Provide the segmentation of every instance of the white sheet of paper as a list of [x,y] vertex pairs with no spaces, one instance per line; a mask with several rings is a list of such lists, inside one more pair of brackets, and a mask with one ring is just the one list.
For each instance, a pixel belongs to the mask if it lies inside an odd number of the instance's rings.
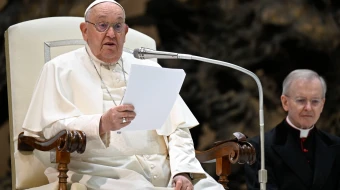
[[136,117],[129,125],[121,129],[120,131],[137,130],[147,130],[160,129],[166,120],[175,102],[186,75],[183,69],[172,69],[166,68],[132,64],[131,67],[129,79],[123,102],[123,104],[131,104],[135,106]]

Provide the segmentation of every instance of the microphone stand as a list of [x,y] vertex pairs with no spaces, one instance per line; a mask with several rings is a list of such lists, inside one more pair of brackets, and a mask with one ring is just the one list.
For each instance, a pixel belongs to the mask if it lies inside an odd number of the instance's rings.
[[259,116],[260,134],[260,138],[261,158],[261,168],[258,172],[258,176],[261,190],[266,190],[267,176],[267,171],[265,168],[264,144],[264,125],[263,104],[263,94],[262,85],[258,77],[252,72],[246,69],[236,65],[226,62],[215,60],[197,56],[195,56],[187,54],[177,54],[176,52],[176,58],[180,59],[195,60],[214,64],[229,67],[237,70],[247,74],[253,78],[255,80],[258,87],[259,95]]
[[133,52],[134,57],[141,59],[148,59],[152,58],[165,59],[178,59],[195,60],[210,63],[227,67],[232,68],[247,74],[255,80],[258,87],[259,95],[259,114],[260,134],[260,138],[261,160],[261,168],[258,172],[258,178],[260,185],[260,190],[266,190],[267,176],[267,171],[265,168],[264,142],[264,127],[263,104],[263,94],[262,85],[258,77],[252,72],[246,69],[236,65],[226,62],[210,59],[202,57],[185,54],[180,54],[171,52],[157,51],[152,49],[141,47],[143,48],[135,49]]

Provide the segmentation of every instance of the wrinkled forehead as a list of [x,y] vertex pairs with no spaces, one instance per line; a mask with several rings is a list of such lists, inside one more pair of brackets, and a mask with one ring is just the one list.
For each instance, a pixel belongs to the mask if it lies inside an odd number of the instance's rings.
[[117,5],[122,9],[124,18],[125,20],[125,11],[123,7],[117,2],[113,0],[96,0],[90,4],[85,11],[84,16],[85,18],[86,16],[86,15],[90,9],[97,5],[101,3],[108,2],[109,2],[113,3]]
[[321,82],[318,78],[309,79],[303,78],[299,78],[299,79],[292,81],[291,85],[290,86],[290,92],[295,94],[296,95],[302,95],[302,94],[306,96],[308,95],[313,96],[321,96],[323,92],[323,90]]

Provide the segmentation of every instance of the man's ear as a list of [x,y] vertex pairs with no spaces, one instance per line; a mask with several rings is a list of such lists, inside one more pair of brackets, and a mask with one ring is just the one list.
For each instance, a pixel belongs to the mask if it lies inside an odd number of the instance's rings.
[[82,33],[83,38],[86,42],[88,38],[87,33],[87,24],[84,22],[83,21],[80,25],[80,29]]
[[324,106],[325,102],[325,98],[322,99],[322,104],[321,111],[322,113]]
[[128,33],[129,27],[126,23],[125,26],[125,31],[124,44],[126,40],[126,34]]
[[126,23],[125,26],[125,35],[128,33],[129,27]]
[[288,103],[288,98],[286,96],[282,95],[281,96],[281,100],[282,106],[285,111],[288,111],[289,106]]

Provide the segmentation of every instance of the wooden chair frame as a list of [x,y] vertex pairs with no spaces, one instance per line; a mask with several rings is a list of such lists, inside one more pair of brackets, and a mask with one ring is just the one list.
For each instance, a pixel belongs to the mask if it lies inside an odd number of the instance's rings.
[[[25,136],[20,132],[18,143],[18,151],[32,151],[35,149],[42,151],[49,151],[56,148],[56,161],[58,164],[59,176],[59,190],[67,190],[67,174],[68,168],[67,166],[70,162],[70,153],[74,152],[83,153],[86,147],[86,134],[81,131],[73,131],[63,130],[53,137],[47,140],[40,140],[37,138]],[[239,163],[242,164],[253,164],[255,161],[256,155],[254,147],[244,139],[238,139],[236,138],[231,140],[216,142],[213,147],[205,151],[196,151],[196,158],[202,163],[213,160],[216,160],[216,173],[219,178],[218,182],[227,190],[228,189],[228,177],[231,173],[231,164]]]

